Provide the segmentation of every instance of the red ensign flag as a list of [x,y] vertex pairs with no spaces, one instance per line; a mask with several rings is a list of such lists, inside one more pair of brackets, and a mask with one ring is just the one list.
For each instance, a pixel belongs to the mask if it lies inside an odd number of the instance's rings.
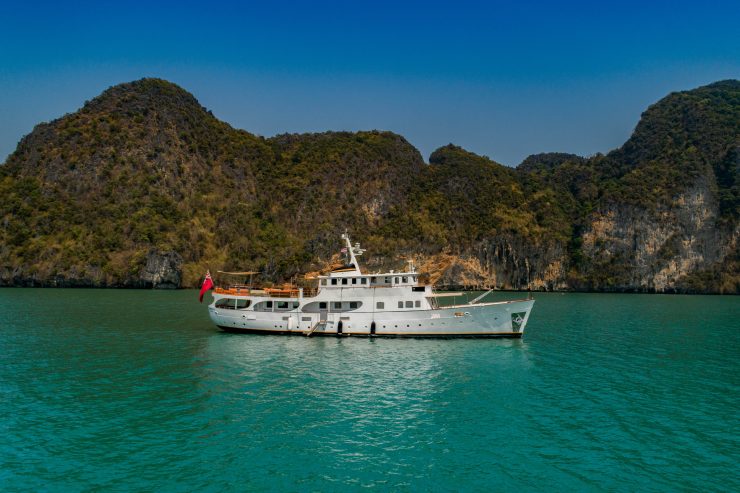
[[206,292],[210,289],[212,289],[214,285],[209,271],[208,270],[204,280],[200,291],[199,300],[202,304],[203,297]]

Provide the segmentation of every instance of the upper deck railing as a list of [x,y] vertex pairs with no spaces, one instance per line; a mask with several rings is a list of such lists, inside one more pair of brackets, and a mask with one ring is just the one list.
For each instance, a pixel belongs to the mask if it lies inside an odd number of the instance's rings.
[[315,287],[299,288],[294,286],[278,288],[257,288],[236,284],[228,287],[218,287],[213,291],[217,294],[243,296],[261,296],[273,298],[298,298],[302,296],[304,298],[317,296],[319,290]]

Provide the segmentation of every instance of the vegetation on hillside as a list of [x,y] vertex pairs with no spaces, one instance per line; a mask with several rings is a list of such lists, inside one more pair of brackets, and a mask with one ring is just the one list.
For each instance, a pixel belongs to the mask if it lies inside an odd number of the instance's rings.
[[701,179],[708,179],[716,191],[725,228],[736,229],[739,215],[740,82],[727,81],[669,96],[647,109],[630,140],[621,149],[588,158],[559,153],[531,156],[515,170],[451,145],[436,150],[426,165],[418,151],[399,135],[379,131],[286,135],[264,138],[233,128],[217,119],[182,88],[163,80],[145,79],[112,87],[74,113],[34,128],[0,169],[0,277],[6,284],[31,277],[42,284],[49,278],[84,279],[95,285],[133,286],[150,252],[177,252],[184,261],[184,285],[195,285],[205,269],[260,269],[268,279],[281,280],[326,261],[338,245],[337,235],[346,228],[374,254],[369,262],[387,262],[413,252],[467,254],[492,238],[514,239],[536,251],[544,245],[563,244],[574,280],[596,275],[580,248],[580,236],[591,214],[611,204],[625,204],[648,209],[670,205],[674,197]]

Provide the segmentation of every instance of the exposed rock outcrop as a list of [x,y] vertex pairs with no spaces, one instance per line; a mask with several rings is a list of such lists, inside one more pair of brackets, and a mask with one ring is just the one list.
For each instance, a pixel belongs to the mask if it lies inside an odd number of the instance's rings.
[[182,267],[183,261],[181,256],[176,252],[165,252],[151,251],[147,256],[145,267],[139,276],[145,287],[164,289],[173,289],[181,287],[182,277]]
[[680,279],[694,271],[706,269],[722,261],[736,248],[738,229],[728,231],[719,224],[718,202],[705,180],[689,191],[679,195],[670,207],[665,206],[653,211],[627,206],[615,205],[590,216],[588,225],[583,235],[583,254],[590,259],[586,272],[593,284],[580,287],[594,289],[658,292],[674,291]]

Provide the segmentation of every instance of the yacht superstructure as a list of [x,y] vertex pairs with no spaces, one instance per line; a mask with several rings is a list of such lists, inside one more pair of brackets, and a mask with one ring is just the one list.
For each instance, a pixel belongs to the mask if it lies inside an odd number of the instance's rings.
[[288,284],[280,288],[256,288],[240,285],[215,289],[209,311],[211,319],[222,330],[233,332],[346,336],[432,337],[521,337],[523,333],[534,303],[533,299],[492,302],[481,302],[485,294],[468,303],[440,306],[438,299],[444,296],[462,296],[462,293],[436,293],[431,285],[424,285],[419,282],[419,276],[411,262],[406,272],[362,273],[357,259],[363,252],[358,243],[353,246],[348,235],[344,234],[345,247],[341,250],[346,256],[346,262],[325,275],[319,275],[314,278],[315,286],[307,289]]

